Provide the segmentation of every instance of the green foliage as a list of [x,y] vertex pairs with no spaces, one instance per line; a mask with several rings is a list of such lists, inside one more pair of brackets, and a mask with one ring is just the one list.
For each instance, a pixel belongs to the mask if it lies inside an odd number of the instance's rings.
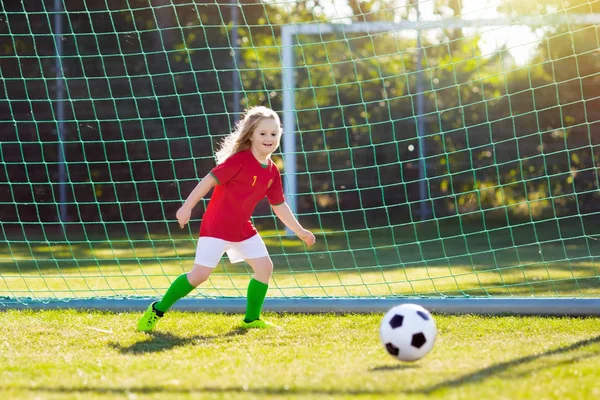
[[[522,215],[523,207],[513,206],[534,199],[541,209],[535,215],[566,215],[596,210],[598,181],[595,170],[600,155],[597,150],[597,109],[600,87],[597,28],[590,26],[548,26],[529,65],[516,66],[505,48],[492,55],[481,55],[478,36],[467,36],[459,29],[423,35],[424,71],[419,75],[415,37],[392,33],[311,35],[296,38],[295,57],[297,127],[302,154],[298,162],[301,212],[355,210],[416,201],[419,149],[417,130],[417,80],[422,77],[425,102],[425,149],[429,195],[436,204],[436,217],[456,213],[473,191],[503,193],[502,197],[479,194],[475,210],[502,207],[511,215]],[[174,214],[176,203],[213,164],[214,145],[232,129],[233,74],[240,77],[242,107],[263,103],[281,111],[282,103],[280,28],[287,23],[331,22],[318,3],[239,1],[238,43],[232,43],[232,4],[228,1],[163,0],[151,8],[146,0],[88,5],[81,0],[65,3],[63,54],[66,106],[65,148],[68,160],[70,216],[83,221],[161,219]],[[11,196],[0,191],[3,203],[29,203],[57,196],[51,184],[58,173],[56,93],[54,43],[47,5],[24,6],[10,3],[0,24],[0,61],[10,105],[1,109],[9,124],[4,132],[3,161],[11,163],[10,180],[19,183],[34,183],[35,189],[20,184]],[[503,2],[498,11],[520,15],[597,12],[598,4],[585,1]],[[409,7],[397,7],[393,2],[352,0],[348,3],[354,15],[343,21],[395,21],[412,15]],[[462,15],[460,1],[439,0],[437,12],[449,17]],[[26,211],[52,220],[56,206]],[[233,49],[239,50],[239,65],[233,66]],[[17,210],[11,209],[2,218],[14,218]],[[117,207],[102,206],[97,203],[113,204],[125,201]],[[136,201],[146,203],[143,211]]]

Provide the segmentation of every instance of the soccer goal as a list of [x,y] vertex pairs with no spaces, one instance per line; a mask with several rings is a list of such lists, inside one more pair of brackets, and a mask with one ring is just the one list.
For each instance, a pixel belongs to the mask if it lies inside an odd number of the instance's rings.
[[[112,310],[143,309],[192,265],[199,223],[208,198],[196,208],[191,225],[180,231],[174,213],[199,179],[213,167],[215,146],[231,129],[245,106],[264,104],[281,113],[284,132],[281,151],[274,157],[283,174],[287,201],[302,223],[317,234],[317,245],[307,249],[276,220],[266,203],[259,205],[253,218],[276,264],[264,310],[288,312],[379,312],[403,302],[417,303],[437,313],[600,315],[599,183],[596,164],[600,161],[600,39],[597,1],[530,9],[515,1],[465,2],[461,10],[431,9],[431,2],[325,1],[204,2],[132,0],[91,5],[85,1],[4,5],[0,17],[2,91],[8,100],[0,105],[3,122],[0,173],[0,308],[95,308]],[[174,309],[243,312],[250,268],[223,260],[208,281],[176,305]]]

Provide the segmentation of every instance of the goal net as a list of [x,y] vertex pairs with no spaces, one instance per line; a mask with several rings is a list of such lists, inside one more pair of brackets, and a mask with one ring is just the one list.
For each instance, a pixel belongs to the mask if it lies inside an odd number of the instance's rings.
[[[586,314],[600,310],[599,236],[600,198],[596,165],[600,155],[600,1],[429,1],[325,0],[303,1],[238,1],[140,0],[93,2],[11,2],[0,5],[0,89],[6,100],[0,103],[0,307],[57,307],[146,308],[149,299],[161,296],[176,277],[192,267],[200,220],[210,195],[195,208],[191,224],[181,231],[174,214],[198,181],[215,165],[214,150],[247,106],[266,105],[281,114],[284,131],[281,148],[273,157],[282,172],[287,200],[301,223],[317,235],[317,245],[308,249],[275,218],[266,202],[261,202],[252,218],[268,247],[275,266],[265,309],[288,311],[380,310],[402,301],[418,302],[436,311]],[[251,268],[224,259],[208,280],[177,305],[182,309],[242,310]]]

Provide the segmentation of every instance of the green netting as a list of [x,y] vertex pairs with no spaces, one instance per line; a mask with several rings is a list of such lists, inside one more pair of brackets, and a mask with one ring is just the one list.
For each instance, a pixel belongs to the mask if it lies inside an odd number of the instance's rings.
[[[214,148],[246,106],[265,105],[292,119],[295,148],[275,155],[300,221],[319,235],[317,246],[308,249],[276,220],[265,201],[258,208],[253,219],[268,246],[276,267],[268,296],[313,298],[405,296],[460,297],[600,297],[598,171],[600,135],[600,1],[422,1],[418,6],[401,1],[174,1],[110,0],[91,2],[74,0],[66,2],[3,2],[0,17],[1,164],[0,169],[0,299],[4,304],[34,299],[132,298],[162,295],[173,279],[191,268],[199,225],[206,199],[195,209],[190,227],[180,230],[175,219],[175,211],[200,179],[214,166]],[[243,297],[251,271],[247,265],[230,265],[225,258],[208,281],[192,294],[197,297]],[[282,31],[291,32],[291,47],[282,44]],[[284,106],[286,91],[294,96],[291,109]]]

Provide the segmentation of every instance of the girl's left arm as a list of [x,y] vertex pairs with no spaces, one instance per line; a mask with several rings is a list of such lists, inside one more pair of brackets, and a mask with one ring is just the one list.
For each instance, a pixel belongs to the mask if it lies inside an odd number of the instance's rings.
[[272,206],[273,209],[278,218],[301,239],[309,246],[314,244],[316,240],[314,235],[309,231],[303,228],[298,221],[291,211],[287,203],[283,202],[282,204]]

